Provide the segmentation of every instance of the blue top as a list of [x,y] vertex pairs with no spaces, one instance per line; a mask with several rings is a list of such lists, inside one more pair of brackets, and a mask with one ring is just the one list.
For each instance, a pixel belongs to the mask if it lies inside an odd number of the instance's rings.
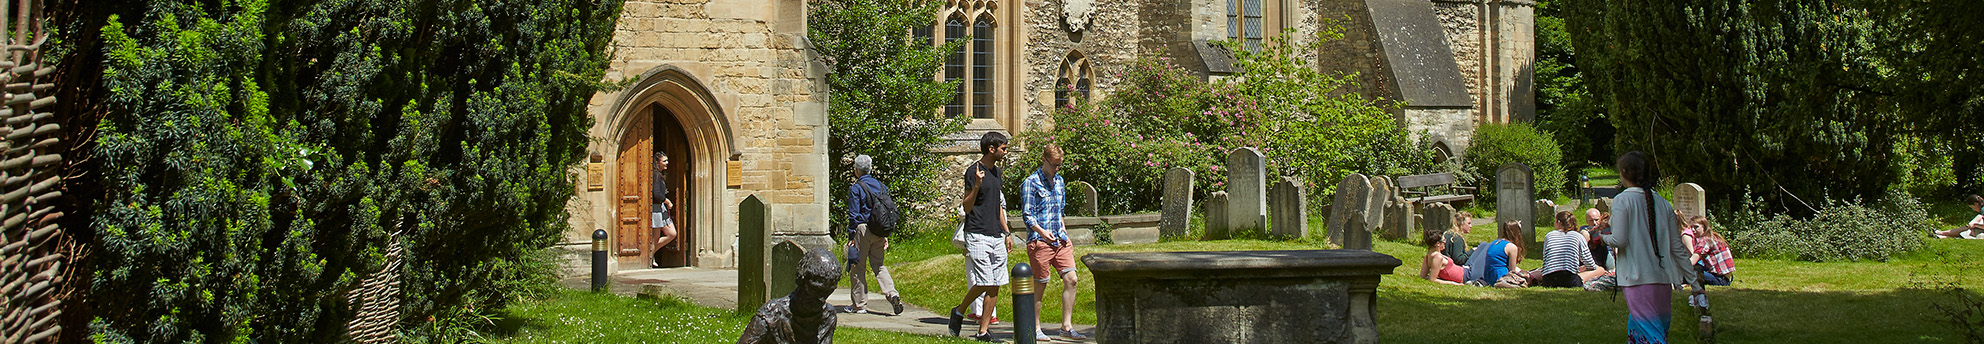
[[1511,243],[1506,240],[1498,239],[1490,242],[1484,243],[1477,248],[1468,263],[1466,281],[1481,281],[1486,284],[1493,284],[1509,272],[1509,258],[1505,250],[1506,246]]
[[[1064,225],[1065,193],[1065,185],[1061,176],[1057,174],[1049,181],[1043,183],[1042,171],[1037,171],[1023,180],[1022,193],[1024,220],[1028,227],[1029,241],[1058,241],[1067,238]],[[1055,238],[1044,238],[1032,230],[1035,225],[1055,235]]]
[[863,175],[857,179],[855,183],[851,184],[846,208],[848,212],[847,217],[850,224],[849,231],[854,232],[855,226],[869,222],[871,211],[866,204],[869,194],[866,188],[882,193],[889,192],[887,186],[871,175]]

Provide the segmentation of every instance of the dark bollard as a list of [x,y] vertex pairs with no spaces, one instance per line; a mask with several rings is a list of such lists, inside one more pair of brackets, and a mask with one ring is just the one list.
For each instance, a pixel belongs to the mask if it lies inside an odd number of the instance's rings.
[[592,266],[591,285],[591,290],[596,291],[600,291],[605,290],[608,278],[607,264],[608,254],[607,250],[608,246],[608,235],[606,231],[602,229],[597,229],[592,236],[593,240],[591,268]]
[[1038,311],[1036,307],[1036,296],[1033,287],[1033,274],[1029,265],[1025,263],[1014,264],[1012,271],[1013,290],[1012,297],[1014,316],[1014,338],[1016,343],[1025,344],[1032,344],[1036,342],[1034,334],[1038,332],[1037,325]]

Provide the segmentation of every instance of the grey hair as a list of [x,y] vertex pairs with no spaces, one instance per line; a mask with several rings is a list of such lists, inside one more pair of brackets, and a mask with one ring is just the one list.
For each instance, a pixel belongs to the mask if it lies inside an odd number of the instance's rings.
[[870,155],[858,155],[854,160],[853,165],[856,170],[863,174],[871,174],[874,172],[873,159]]

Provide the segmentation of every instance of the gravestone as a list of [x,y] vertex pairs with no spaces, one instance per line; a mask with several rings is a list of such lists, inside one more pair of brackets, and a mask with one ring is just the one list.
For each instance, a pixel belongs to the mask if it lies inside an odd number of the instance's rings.
[[771,231],[771,208],[757,195],[750,195],[739,205],[738,284],[737,307],[741,310],[755,310],[771,298],[767,267],[770,256],[768,235]]
[[1524,252],[1534,252],[1539,254],[1535,239],[1534,191],[1532,170],[1528,166],[1518,163],[1508,163],[1497,170],[1495,182],[1496,186],[1497,210],[1495,227],[1498,233],[1503,223],[1513,220],[1521,221],[1522,227],[1517,243]]
[[1228,222],[1227,206],[1228,194],[1223,191],[1211,193],[1205,203],[1206,214],[1205,221],[1205,240],[1220,240],[1230,238],[1230,230],[1227,226]]
[[806,251],[799,245],[792,241],[787,240],[780,242],[771,249],[770,265],[767,272],[769,284],[768,294],[772,296],[789,295],[797,288],[798,265]]
[[1272,234],[1277,237],[1286,238],[1302,238],[1308,236],[1305,189],[1299,180],[1293,177],[1285,177],[1271,188],[1269,202],[1272,215]]
[[1079,203],[1076,216],[1081,216],[1092,217],[1099,216],[1098,199],[1098,195],[1096,189],[1090,184],[1086,182],[1077,181],[1068,183],[1068,189],[1075,197],[1075,201]]
[[[1537,233],[1535,233],[1529,238],[1531,243],[1539,243],[1543,241],[1542,237],[1555,228],[1555,222],[1556,206],[1553,201],[1544,199],[1533,200],[1533,213],[1536,217],[1533,228],[1536,228]],[[1540,258],[1542,253],[1542,246],[1531,246],[1537,252],[1525,252],[1525,255],[1533,257]],[[1572,228],[1576,227],[1576,223],[1571,223]]]
[[1086,254],[1080,260],[1094,275],[1096,328],[1095,343],[1379,343],[1374,297],[1384,274],[1392,274],[1403,262],[1393,256],[1365,250],[1305,250],[1289,251],[1143,252]]
[[1599,210],[1604,213],[1611,213],[1611,206],[1613,199],[1609,197],[1603,197],[1598,199],[1594,208]]
[[1693,218],[1695,216],[1706,216],[1705,191],[1701,186],[1693,183],[1683,183],[1674,188],[1674,193],[1675,201],[1674,208],[1678,210],[1682,213],[1684,220]]
[[1195,184],[1195,174],[1191,169],[1180,167],[1174,167],[1166,172],[1164,179],[1164,195],[1160,233],[1160,237],[1174,237],[1186,234],[1189,226],[1190,217],[1193,207],[1193,199]]
[[1385,238],[1389,240],[1414,240],[1411,233],[1415,226],[1416,215],[1412,210],[1409,202],[1400,196],[1394,195],[1391,200],[1386,203],[1386,222],[1382,227]]
[[1371,250],[1372,246],[1373,235],[1372,230],[1373,224],[1366,222],[1366,217],[1362,216],[1351,216],[1345,223],[1346,229],[1342,249]]
[[1425,232],[1444,232],[1454,228],[1454,217],[1456,210],[1447,204],[1439,202],[1435,202],[1424,205],[1422,210],[1424,217],[1421,223],[1422,239]]
[[1388,178],[1381,176],[1369,177],[1371,188],[1366,198],[1365,210],[1366,231],[1375,233],[1385,222],[1386,216],[1386,205],[1392,196],[1391,186]]
[[1228,173],[1227,230],[1230,234],[1247,233],[1262,234],[1266,228],[1266,178],[1264,157],[1257,149],[1250,147],[1242,147],[1231,152],[1227,161]]
[[1364,216],[1365,207],[1371,187],[1368,178],[1360,174],[1350,174],[1336,187],[1336,194],[1330,207],[1330,216],[1327,223],[1328,237],[1332,244],[1343,246],[1346,228],[1345,222],[1352,216]]

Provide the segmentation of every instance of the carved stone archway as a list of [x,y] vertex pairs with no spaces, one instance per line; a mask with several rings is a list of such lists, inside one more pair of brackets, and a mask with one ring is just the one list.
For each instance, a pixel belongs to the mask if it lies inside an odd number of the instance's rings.
[[604,137],[612,142],[604,146],[622,157],[608,160],[606,189],[603,195],[610,197],[599,204],[614,208],[611,229],[614,251],[633,249],[640,252],[616,255],[623,270],[645,266],[654,249],[652,243],[628,242],[632,240],[653,240],[652,236],[626,232],[649,226],[644,209],[650,200],[644,197],[651,178],[645,174],[649,167],[633,165],[649,163],[646,151],[634,153],[634,149],[653,149],[652,141],[643,146],[639,140],[653,140],[655,128],[679,127],[681,138],[666,137],[662,140],[679,140],[687,154],[671,153],[671,162],[685,170],[676,177],[687,181],[672,181],[670,187],[685,196],[677,199],[676,223],[682,242],[670,246],[681,250],[681,266],[722,265],[721,261],[704,262],[702,257],[729,257],[735,228],[722,215],[730,203],[727,187],[729,163],[741,154],[734,144],[736,135],[723,105],[694,74],[677,66],[660,66],[645,72],[637,83],[620,93],[608,114],[611,131]]

